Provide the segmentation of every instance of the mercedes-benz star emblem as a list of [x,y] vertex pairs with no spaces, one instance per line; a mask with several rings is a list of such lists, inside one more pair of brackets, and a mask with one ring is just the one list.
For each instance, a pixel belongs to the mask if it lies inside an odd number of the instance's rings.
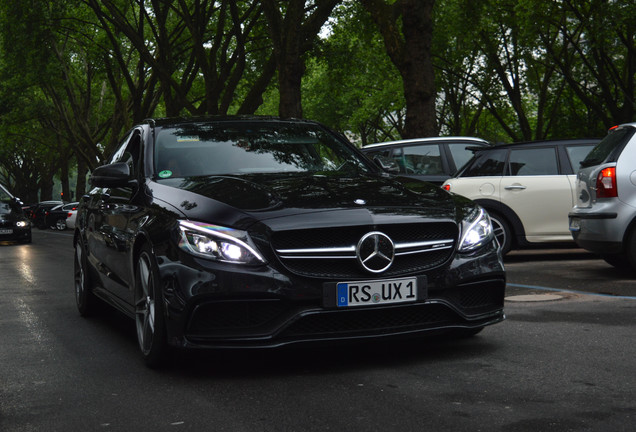
[[395,255],[395,249],[392,240],[384,233],[375,231],[365,234],[358,243],[356,250],[356,254],[359,262],[364,269],[372,273],[380,273],[388,269],[393,262]]

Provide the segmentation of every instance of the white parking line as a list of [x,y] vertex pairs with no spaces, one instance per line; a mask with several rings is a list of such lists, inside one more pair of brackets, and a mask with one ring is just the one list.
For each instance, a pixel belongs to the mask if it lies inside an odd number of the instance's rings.
[[507,286],[514,287],[539,290],[570,293],[584,295],[585,295],[614,298],[619,299],[623,299],[636,300],[636,296],[624,296],[598,293],[574,290],[553,288],[539,286],[518,284],[511,283],[507,283]]

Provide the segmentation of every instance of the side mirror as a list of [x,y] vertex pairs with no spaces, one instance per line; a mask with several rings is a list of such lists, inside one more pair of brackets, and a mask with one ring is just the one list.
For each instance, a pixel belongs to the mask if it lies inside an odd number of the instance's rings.
[[395,174],[399,174],[399,167],[397,163],[393,159],[385,157],[379,156],[374,156],[373,160],[380,168],[389,173]]
[[135,182],[131,177],[130,169],[128,164],[123,162],[115,163],[98,167],[94,170],[90,179],[90,183],[95,187],[106,188],[113,188],[133,186]]

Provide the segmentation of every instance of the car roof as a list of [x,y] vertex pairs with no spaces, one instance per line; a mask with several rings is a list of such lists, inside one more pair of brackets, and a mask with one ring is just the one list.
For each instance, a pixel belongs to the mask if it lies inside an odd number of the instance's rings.
[[493,149],[525,147],[531,148],[540,147],[551,145],[563,146],[568,145],[576,145],[595,144],[600,142],[601,138],[580,138],[578,139],[566,139],[544,140],[520,142],[498,144],[489,148],[479,149],[475,149],[478,151],[483,151]]
[[320,124],[310,120],[294,118],[284,118],[273,116],[241,115],[222,115],[216,116],[212,115],[210,116],[176,117],[154,118],[147,119],[143,122],[152,126],[161,127],[184,124],[201,123],[228,122],[270,122],[293,123],[316,124]]
[[364,146],[363,149],[377,148],[386,146],[403,145],[408,144],[431,143],[456,142],[459,141],[466,142],[477,145],[491,146],[492,144],[485,140],[480,138],[463,136],[447,136],[445,137],[432,137],[409,139],[392,141],[369,144]]

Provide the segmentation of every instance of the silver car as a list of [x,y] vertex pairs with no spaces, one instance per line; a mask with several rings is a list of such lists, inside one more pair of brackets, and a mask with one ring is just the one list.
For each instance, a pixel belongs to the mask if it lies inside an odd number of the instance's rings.
[[597,254],[616,267],[636,269],[636,164],[636,123],[629,123],[613,127],[608,134],[588,155],[581,163],[581,167],[577,175],[577,203],[569,214],[569,227],[575,242],[581,247]]

